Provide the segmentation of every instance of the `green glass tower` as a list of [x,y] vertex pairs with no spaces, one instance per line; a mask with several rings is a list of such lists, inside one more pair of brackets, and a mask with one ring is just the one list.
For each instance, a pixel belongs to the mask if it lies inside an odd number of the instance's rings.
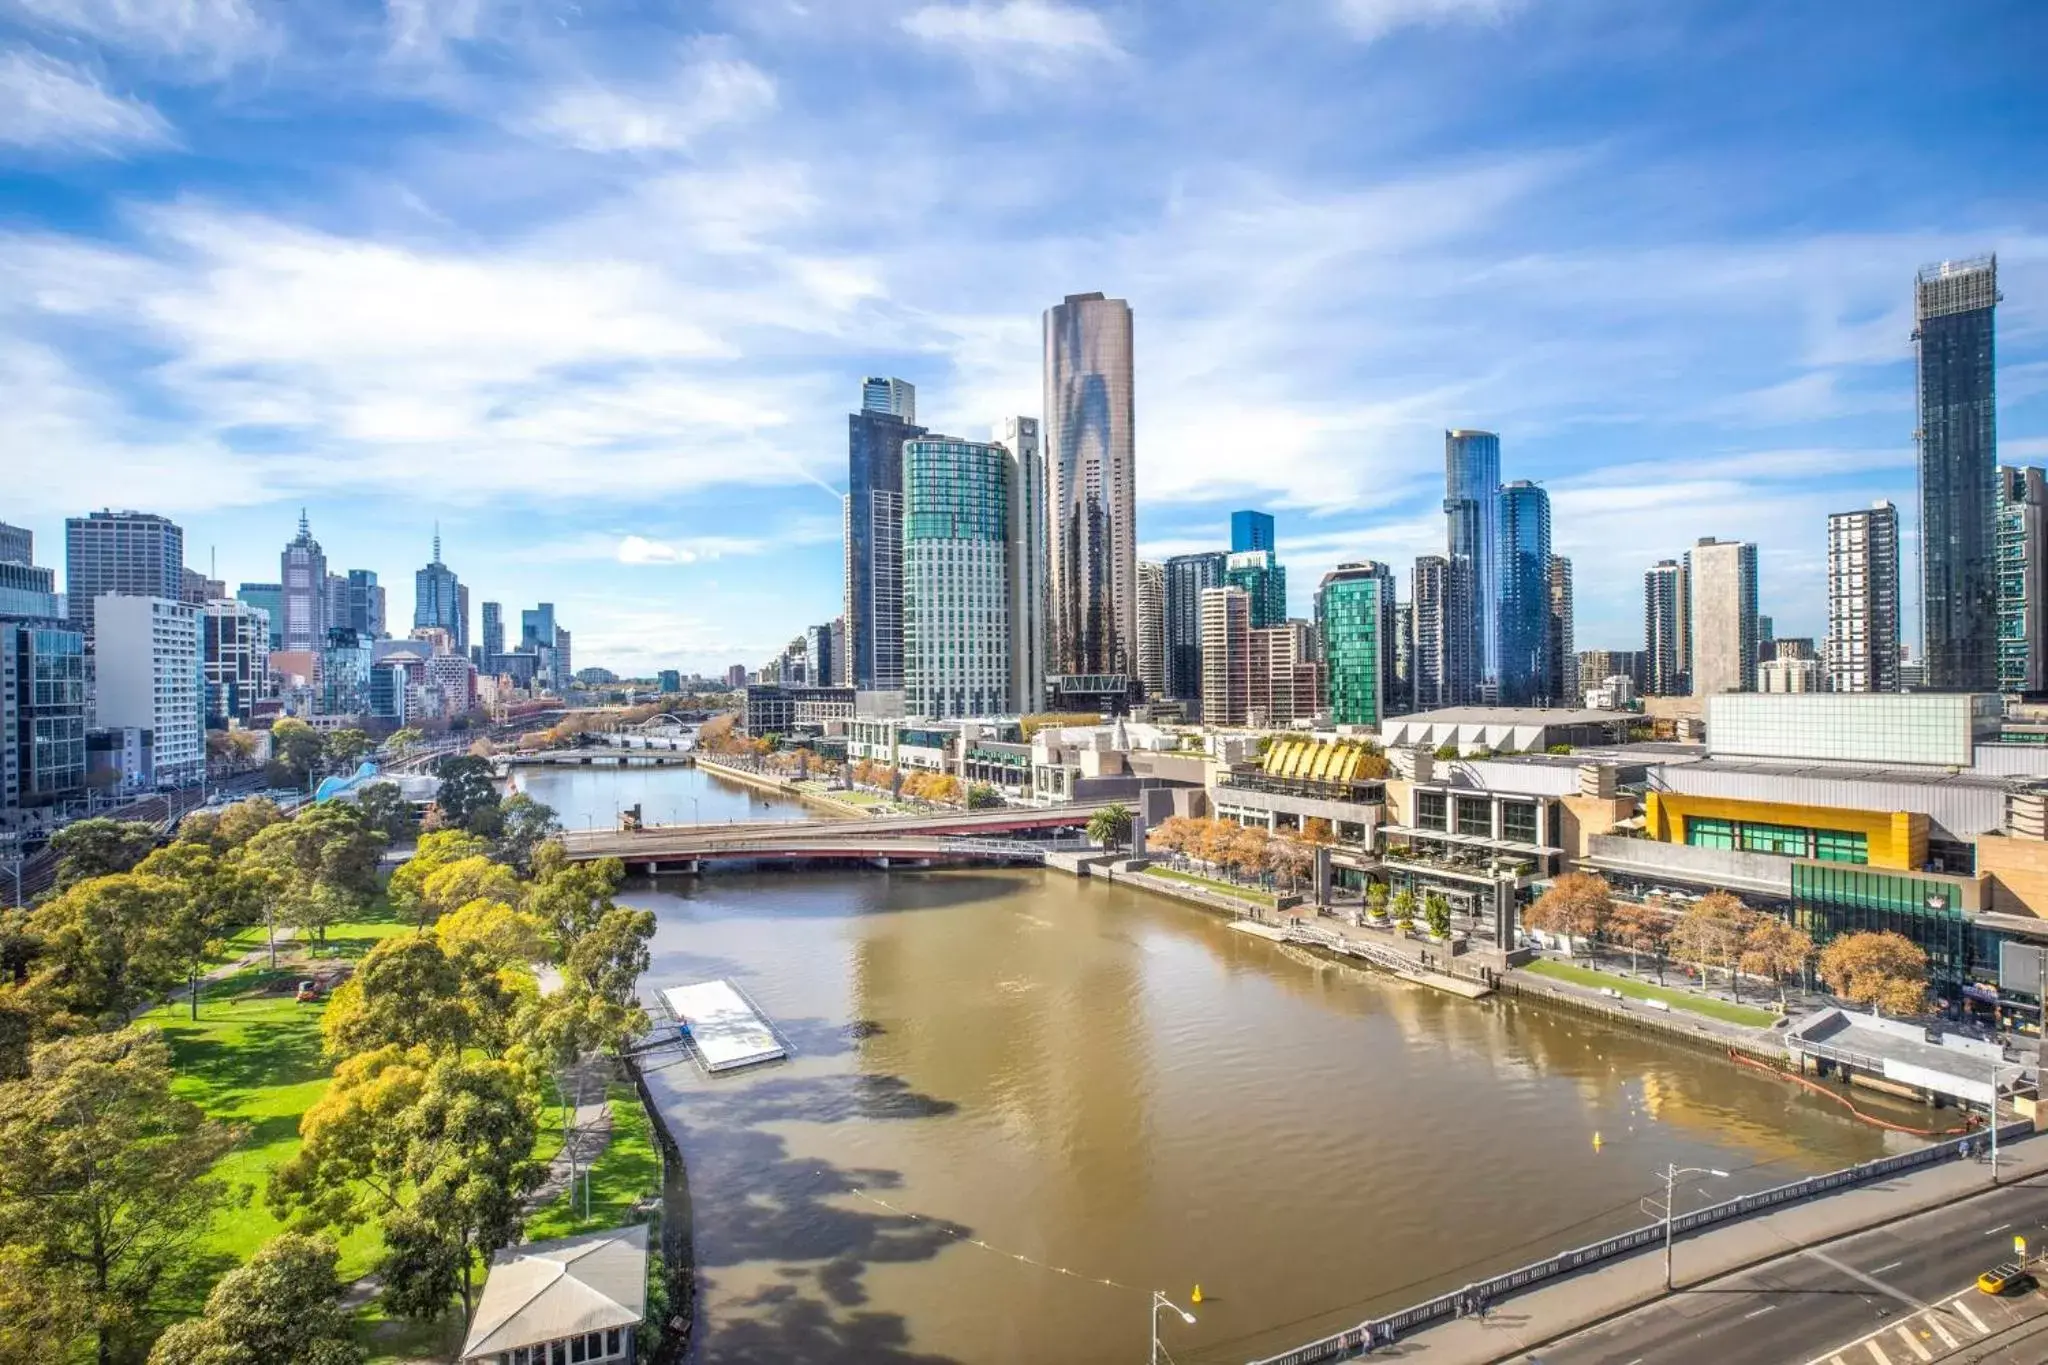
[[1270,548],[1231,553],[1225,562],[1224,585],[1245,589],[1251,600],[1251,628],[1260,629],[1282,625],[1287,617],[1286,571]]
[[1395,644],[1395,584],[1391,567],[1374,561],[1344,564],[1324,576],[1316,594],[1316,617],[1327,669],[1329,710],[1332,724],[1376,727],[1387,717],[1393,689]]

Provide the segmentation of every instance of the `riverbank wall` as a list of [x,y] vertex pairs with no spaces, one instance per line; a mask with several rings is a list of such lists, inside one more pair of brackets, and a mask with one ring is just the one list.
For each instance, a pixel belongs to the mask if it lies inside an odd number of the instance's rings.
[[860,807],[802,788],[792,779],[756,772],[721,762],[699,753],[696,757],[696,767],[727,780],[759,790],[795,799],[834,818],[857,819],[866,818],[867,812]]
[[651,1365],[682,1365],[688,1354],[694,1330],[696,1303],[692,1206],[687,1171],[679,1148],[649,1090],[637,1061],[629,1057],[624,1062],[636,1093],[649,1122],[661,1160],[661,1215],[659,1229],[660,1274],[665,1300],[658,1342],[649,1359]]

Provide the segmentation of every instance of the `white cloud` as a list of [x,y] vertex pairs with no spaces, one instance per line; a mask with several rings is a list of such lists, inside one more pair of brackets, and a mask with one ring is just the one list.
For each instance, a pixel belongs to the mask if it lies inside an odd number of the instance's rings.
[[1372,41],[1403,27],[1444,25],[1454,23],[1498,24],[1522,6],[1523,0],[1337,0],[1337,12],[1341,23],[1361,40]]
[[708,58],[685,64],[666,89],[630,90],[594,83],[558,91],[521,127],[531,136],[583,151],[601,153],[689,150],[710,129],[754,118],[775,106],[776,85],[764,72],[746,61],[728,58]]
[[37,53],[21,50],[0,55],[0,143],[32,148],[112,156],[134,149],[164,145],[174,141],[169,124],[148,104],[108,92],[92,73]]
[[0,14],[10,11],[34,25],[72,33],[111,48],[210,66],[222,66],[250,55],[268,44],[271,36],[250,0],[0,0]]
[[450,43],[475,40],[479,36],[489,5],[487,0],[386,0],[387,22],[391,51],[397,57],[438,57]]
[[1100,16],[1090,10],[1049,0],[1006,0],[999,4],[929,4],[905,16],[901,22],[905,31],[925,42],[979,59],[1116,58],[1125,55]]

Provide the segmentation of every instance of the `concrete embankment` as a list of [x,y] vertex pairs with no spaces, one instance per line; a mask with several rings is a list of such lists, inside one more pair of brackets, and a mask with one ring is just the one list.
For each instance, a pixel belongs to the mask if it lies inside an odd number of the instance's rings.
[[745,786],[798,800],[824,814],[838,818],[858,819],[866,817],[867,812],[859,807],[801,787],[794,780],[727,764],[699,753],[696,757],[696,765],[699,769]]
[[637,1061],[629,1058],[625,1063],[661,1156],[662,1187],[659,1238],[661,1276],[666,1298],[659,1346],[651,1357],[652,1365],[679,1365],[687,1358],[695,1321],[693,1215],[687,1172],[680,1150],[646,1084]]

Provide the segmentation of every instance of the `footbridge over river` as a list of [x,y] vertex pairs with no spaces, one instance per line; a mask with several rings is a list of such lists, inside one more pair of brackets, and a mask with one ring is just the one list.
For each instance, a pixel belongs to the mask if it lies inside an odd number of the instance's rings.
[[1020,808],[879,818],[655,826],[636,831],[567,831],[560,837],[570,860],[617,857],[634,872],[698,872],[708,863],[786,863],[856,861],[873,865],[1042,861],[1047,851],[1072,851],[1086,845],[1084,830],[1092,817],[1109,803],[1082,803],[1039,809]]

